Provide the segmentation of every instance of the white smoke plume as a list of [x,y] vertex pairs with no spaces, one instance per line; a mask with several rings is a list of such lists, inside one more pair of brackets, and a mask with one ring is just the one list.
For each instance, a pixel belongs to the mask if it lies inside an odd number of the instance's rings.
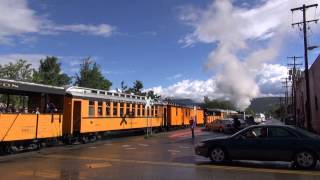
[[292,0],[277,0],[261,1],[259,5],[249,8],[233,5],[235,1],[227,0],[216,0],[205,10],[192,7],[185,8],[180,18],[188,25],[193,27],[194,31],[179,41],[186,47],[193,46],[195,42],[213,43],[217,46],[208,56],[208,61],[206,68],[217,73],[214,79],[216,83],[216,90],[212,93],[219,94],[224,94],[224,98],[232,101],[241,111],[250,105],[250,101],[261,93],[256,79],[259,72],[263,67],[263,64],[268,63],[276,59],[281,48],[282,43],[285,39],[290,31],[291,15],[290,9],[299,4]]

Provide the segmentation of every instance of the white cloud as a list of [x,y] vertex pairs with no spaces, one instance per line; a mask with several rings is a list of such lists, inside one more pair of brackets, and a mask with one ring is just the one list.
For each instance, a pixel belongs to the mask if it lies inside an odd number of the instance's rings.
[[7,64],[11,62],[15,62],[20,59],[25,60],[32,65],[33,68],[38,68],[40,63],[40,60],[46,58],[46,56],[50,56],[51,55],[39,54],[3,54],[5,55],[0,55],[0,64],[2,65]]
[[0,3],[0,42],[3,43],[11,43],[11,39],[9,37],[13,35],[19,35],[27,33],[34,33],[39,31],[41,26],[41,20],[32,9],[28,8],[27,2],[24,0],[1,0]]
[[166,78],[169,80],[175,80],[181,78],[183,75],[180,73],[174,75]]
[[260,95],[258,96],[279,96],[283,94],[283,89],[282,84],[283,78],[287,77],[287,73],[288,71],[286,66],[284,66],[277,64],[263,64],[263,68],[258,73],[257,71],[256,81],[260,89]]
[[37,12],[29,7],[27,0],[0,0],[0,44],[14,44],[14,37],[18,37],[23,39],[27,36],[22,35],[38,34],[47,35],[58,34],[62,32],[72,32],[90,35],[105,37],[110,37],[115,30],[115,27],[105,23],[96,25],[86,24],[57,24],[48,19],[44,16],[38,15]]
[[[159,86],[147,89],[144,91],[152,90],[163,97],[176,98],[186,98],[191,99],[198,102],[202,102],[204,96],[214,99],[218,99],[231,100],[231,94],[237,92],[232,92],[232,88],[228,91],[222,92],[218,88],[220,80],[218,79],[222,77],[214,77],[207,80],[183,80],[176,83],[167,87]],[[257,85],[260,90],[259,94],[255,95],[259,97],[270,96],[280,96],[283,90],[281,83],[287,72],[287,67],[277,64],[262,64],[263,68],[257,74]],[[251,93],[257,87],[252,87],[248,89],[243,89],[240,91],[247,91],[247,93]],[[231,83],[247,83],[245,82],[228,82]],[[244,98],[243,101],[247,101]]]
[[115,29],[116,28],[112,26],[107,24],[94,25],[78,24],[74,24],[70,25],[63,25],[52,27],[54,26],[49,27],[49,30],[59,32],[59,31],[72,32],[76,32],[85,34],[98,36],[107,37],[111,36]]
[[[161,86],[156,87],[148,89],[144,91],[152,90],[156,93],[161,95],[163,97],[184,98],[189,98],[194,100],[200,102],[202,101],[204,96],[215,94],[214,92],[216,91],[215,85],[215,81],[211,79],[209,79],[205,81],[199,80],[183,80],[165,88]],[[217,96],[214,98],[218,98],[220,97],[216,94]]]

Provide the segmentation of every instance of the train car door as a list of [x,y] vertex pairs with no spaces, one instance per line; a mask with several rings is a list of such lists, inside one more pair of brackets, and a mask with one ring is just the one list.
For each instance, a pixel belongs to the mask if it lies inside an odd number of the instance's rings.
[[165,106],[163,109],[163,115],[164,125],[165,127],[168,126],[167,112],[167,108]]
[[74,106],[73,111],[73,133],[80,133],[81,119],[81,101],[74,101],[73,108]]

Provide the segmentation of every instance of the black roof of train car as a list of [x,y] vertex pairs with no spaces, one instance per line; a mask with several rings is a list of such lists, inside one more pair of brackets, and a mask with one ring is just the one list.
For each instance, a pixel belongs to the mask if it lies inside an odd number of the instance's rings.
[[26,82],[13,80],[3,79],[0,78],[0,92],[2,92],[7,93],[5,92],[14,93],[22,93],[20,94],[27,93],[41,93],[52,94],[65,95],[65,89],[62,87],[53,86],[49,85],[38,84],[36,83]]

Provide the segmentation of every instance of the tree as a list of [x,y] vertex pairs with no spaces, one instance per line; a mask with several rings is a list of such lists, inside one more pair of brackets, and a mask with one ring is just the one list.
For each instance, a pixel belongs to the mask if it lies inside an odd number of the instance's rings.
[[151,90],[147,92],[146,91],[146,96],[151,98],[154,99],[159,99],[161,96],[153,92],[155,91]]
[[34,71],[33,77],[33,81],[37,83],[46,84],[48,85],[59,86],[67,85],[71,83],[71,79],[68,75],[61,72],[61,65],[62,64],[58,63],[58,58],[53,56],[49,57],[48,55],[44,60],[40,60],[40,65],[38,69],[38,71]]
[[136,80],[133,84],[133,85],[132,89],[134,94],[141,95],[142,94],[141,91],[143,89],[143,85],[142,81],[138,80]]
[[109,90],[112,85],[112,83],[102,75],[99,65],[89,59],[91,58],[89,57],[85,59],[84,60],[83,62],[80,66],[80,70],[78,74],[76,74],[76,78],[75,85],[82,87],[92,88],[105,90]]
[[223,100],[211,100],[207,97],[205,95],[204,99],[204,103],[202,107],[205,108],[212,108],[225,109],[234,110],[236,109],[233,103],[229,101]]
[[[26,60],[22,60],[20,59],[14,63],[10,62],[10,63],[3,66],[0,65],[0,78],[10,79],[14,80],[23,81],[30,81],[32,80],[32,76],[33,70],[31,67],[32,65],[28,63],[27,62]],[[25,106],[25,97],[21,96],[13,95],[4,95],[0,93],[0,106],[4,107],[8,107],[9,105],[13,105],[17,108],[21,108]],[[10,104],[8,104],[8,98],[10,98]]]
[[32,80],[33,68],[31,68],[32,65],[28,63],[27,62],[26,60],[22,60],[20,59],[14,63],[10,62],[10,63],[3,66],[3,68],[0,64],[0,78],[10,79],[14,80],[25,81],[30,81]]
[[121,92],[126,92],[128,89],[127,85],[125,85],[124,81],[121,81]]
[[255,114],[254,110],[248,107],[248,108],[245,109],[245,111],[246,115],[249,115],[254,116]]

